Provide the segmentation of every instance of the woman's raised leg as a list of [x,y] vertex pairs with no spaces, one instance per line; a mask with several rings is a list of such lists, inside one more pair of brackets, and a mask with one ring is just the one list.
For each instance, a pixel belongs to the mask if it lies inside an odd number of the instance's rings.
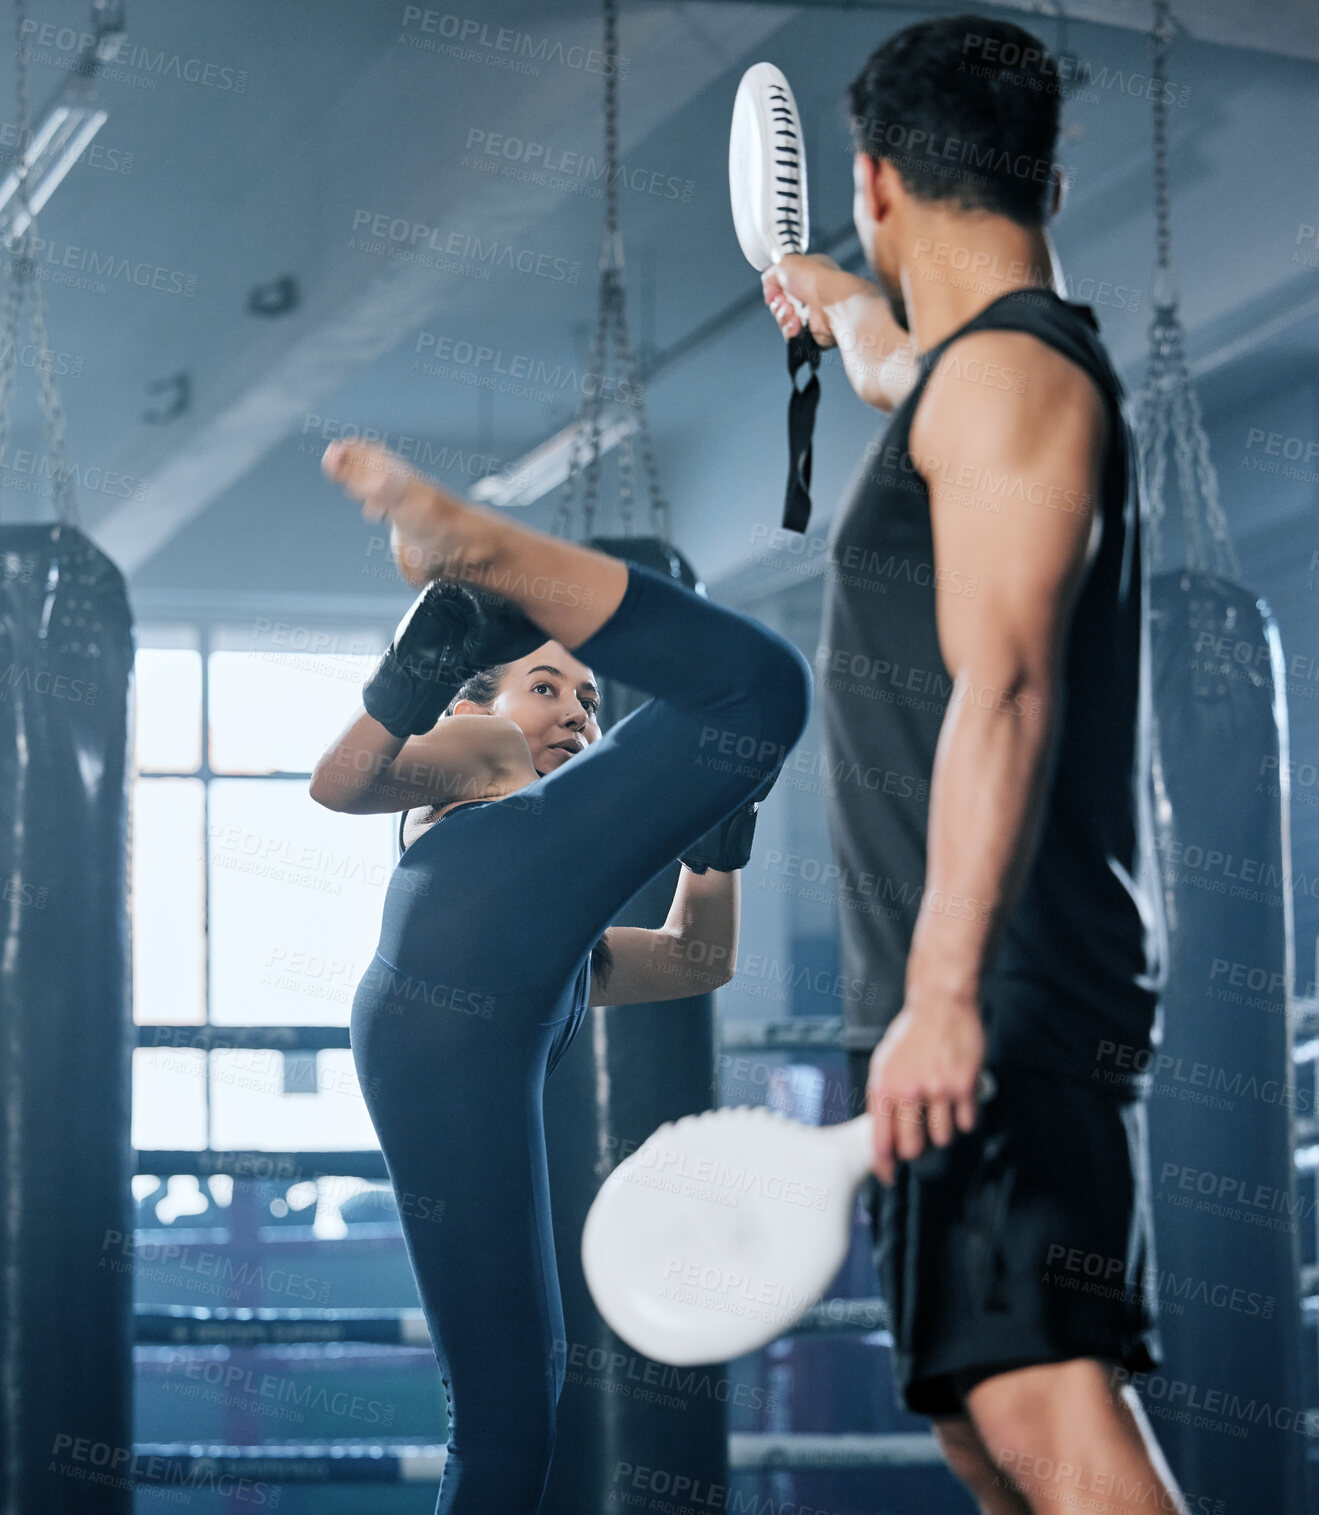
[[[622,560],[541,531],[482,506],[469,504],[409,467],[376,443],[330,443],[323,460],[325,473],[361,502],[367,520],[389,519],[395,555],[403,575],[416,584],[439,578],[465,580],[507,599],[554,640],[630,684],[689,709],[712,709],[724,701],[751,696],[781,708],[780,719],[770,721],[781,748],[795,743],[809,713],[811,674],[805,659],[784,638],[755,622],[650,575],[653,584],[629,584],[629,566]],[[758,779],[748,770],[748,793],[778,764],[761,760]],[[622,636],[619,619],[632,621]]]
[[622,561],[515,521],[497,511],[461,500],[435,481],[419,473],[377,443],[331,443],[323,456],[323,472],[363,505],[362,515],[369,521],[389,520],[394,557],[404,579],[418,586],[436,579],[460,580],[490,590],[513,602],[550,637],[572,650],[605,623],[623,597],[628,572]]

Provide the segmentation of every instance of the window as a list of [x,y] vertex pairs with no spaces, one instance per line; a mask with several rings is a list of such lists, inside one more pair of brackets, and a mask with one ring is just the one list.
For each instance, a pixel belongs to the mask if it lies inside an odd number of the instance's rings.
[[[347,1025],[354,989],[375,948],[386,887],[394,865],[396,816],[341,816],[316,805],[306,793],[312,767],[358,706],[360,686],[383,643],[376,625],[357,632],[253,619],[252,625],[154,623],[137,627],[132,883],[134,1008],[137,1023],[147,1025]],[[342,1149],[377,1147],[347,1050],[290,1055],[264,1049],[205,1049],[184,1029],[167,1046],[138,1048],[134,1058],[133,1142],[143,1149]]]

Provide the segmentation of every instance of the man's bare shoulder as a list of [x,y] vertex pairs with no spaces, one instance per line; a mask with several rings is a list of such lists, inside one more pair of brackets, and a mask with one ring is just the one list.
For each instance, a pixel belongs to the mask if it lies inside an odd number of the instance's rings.
[[911,437],[925,450],[938,450],[940,445],[953,446],[985,424],[1032,431],[1043,425],[1074,424],[1085,431],[1103,423],[1106,407],[1105,396],[1091,373],[1041,337],[1025,331],[992,329],[970,332],[950,343],[934,364],[912,422]]

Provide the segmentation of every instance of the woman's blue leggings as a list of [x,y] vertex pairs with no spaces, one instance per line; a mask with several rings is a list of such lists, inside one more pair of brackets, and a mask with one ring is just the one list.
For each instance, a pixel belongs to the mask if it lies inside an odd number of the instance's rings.
[[379,949],[355,993],[350,1038],[359,1080],[389,1169],[408,1251],[450,1405],[449,1444],[436,1515],[533,1515],[539,1506],[555,1442],[565,1331],[552,1237],[542,1101],[544,1082],[587,1013],[590,948],[627,901],[778,770],[805,727],[812,701],[810,667],[779,634],[654,572],[631,564],[624,598],[609,620],[573,652],[588,668],[654,696],[567,763],[504,800],[470,803],[448,813],[406,849],[387,890]]

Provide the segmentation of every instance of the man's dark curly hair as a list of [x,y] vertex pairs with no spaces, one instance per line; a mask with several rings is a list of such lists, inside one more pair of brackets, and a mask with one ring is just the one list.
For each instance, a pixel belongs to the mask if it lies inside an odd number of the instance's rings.
[[983,210],[1005,216],[1024,226],[1037,227],[1045,221],[1059,124],[1060,98],[1057,66],[1038,37],[1008,22],[968,14],[919,22],[896,33],[876,49],[847,89],[853,149],[892,163],[909,193],[923,201],[949,201],[963,210]]

